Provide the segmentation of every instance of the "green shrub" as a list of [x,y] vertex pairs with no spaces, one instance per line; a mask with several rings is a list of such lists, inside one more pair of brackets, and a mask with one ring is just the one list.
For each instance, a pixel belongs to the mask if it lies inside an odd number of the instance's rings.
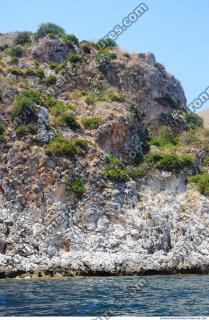
[[101,125],[103,124],[103,120],[99,118],[86,118],[88,119],[83,119],[82,122],[83,126],[87,129],[96,129]]
[[117,46],[117,43],[113,40],[109,38],[103,39],[105,38],[101,39],[97,42],[98,47],[101,48],[113,48]]
[[169,127],[163,126],[159,129],[157,136],[153,136],[149,138],[149,143],[150,145],[154,145],[160,147],[168,147],[179,144],[178,143],[178,140],[174,133],[173,132]]
[[192,130],[196,129],[200,127],[203,127],[203,119],[196,114],[197,113],[191,112],[187,112],[186,117],[187,126],[187,130]]
[[36,69],[35,72],[36,77],[40,77],[38,78],[43,79],[45,76],[45,74],[43,70],[41,69]]
[[68,59],[70,63],[75,64],[83,61],[83,56],[80,54],[73,53],[68,55]]
[[87,141],[81,138],[75,138],[70,140],[60,135],[52,141],[50,143],[47,149],[47,152],[53,155],[58,156],[68,156],[83,155],[86,153]]
[[80,128],[80,125],[75,118],[75,116],[73,114],[69,113],[63,113],[65,114],[61,115],[59,120],[58,121],[61,125],[65,125],[69,127],[70,129],[75,130]]
[[123,95],[116,93],[118,92],[110,91],[112,92],[108,92],[106,95],[107,100],[113,102],[113,101],[118,102],[123,102],[125,101],[125,97]]
[[104,170],[104,175],[108,178],[115,181],[124,181],[128,179],[128,174],[126,169],[118,167],[110,167],[112,166],[108,167]]
[[21,97],[25,97],[28,98],[38,105],[46,106],[44,102],[45,101],[44,97],[46,96],[37,90],[35,89],[27,89],[23,91],[20,94]]
[[206,157],[205,157],[203,162],[203,166],[205,166],[209,167],[209,156],[208,156]]
[[42,24],[41,24],[36,33],[36,38],[38,39],[46,36],[47,35],[52,34],[50,35],[64,36],[65,34],[65,33],[64,29],[57,25],[53,23],[44,23]]
[[47,94],[41,92],[35,89],[27,89],[23,91],[22,91],[20,95],[21,97],[25,97],[28,98],[34,102],[35,104],[40,105],[48,109],[51,114],[55,117],[59,117],[63,115],[64,114],[74,111],[75,111],[76,107],[72,105],[68,104],[65,104],[61,101],[57,100],[51,96]]
[[30,134],[33,135],[34,135],[38,132],[37,131],[34,126],[30,125],[22,125],[18,127],[15,131],[15,132],[18,137],[22,137]]
[[15,40],[15,44],[18,45],[32,44],[31,43],[31,37],[29,32],[20,32]]
[[13,47],[12,47],[10,51],[11,58],[12,57],[21,58],[24,54],[24,48],[18,45]]
[[68,34],[70,35],[64,35],[62,38],[63,42],[67,43],[67,44],[69,43],[73,43],[77,45],[79,44],[79,41],[77,37],[73,34]]
[[13,75],[17,77],[24,77],[25,75],[25,74],[22,70],[15,68],[9,68],[7,71],[7,72],[12,74]]
[[191,182],[196,184],[198,190],[203,194],[209,194],[209,174],[206,173],[204,174],[190,177],[189,180]]
[[101,52],[99,52],[96,56],[96,63],[98,68],[100,72],[105,73],[107,72],[107,68],[111,61],[111,58],[109,54]]
[[29,76],[34,77],[36,76],[36,75],[35,71],[31,69],[27,69],[27,71],[26,69],[24,73],[26,77],[31,77]]
[[75,180],[75,182],[74,180],[70,186],[70,191],[71,191],[76,194],[76,195],[80,197],[86,192],[86,188],[85,184],[82,180],[78,179]]
[[51,70],[53,70],[57,73],[58,73],[63,70],[65,69],[66,65],[66,63],[51,63],[49,66]]
[[43,81],[43,83],[47,86],[51,86],[56,84],[57,80],[58,79],[54,76],[53,75],[46,77]]
[[85,102],[89,105],[94,105],[96,101],[96,99],[92,96],[89,95],[85,97]]
[[16,118],[20,119],[22,122],[27,123],[33,122],[37,120],[37,113],[36,111],[34,102],[29,98],[22,96],[18,96],[13,104],[12,108],[12,112],[11,112],[13,117]]
[[139,178],[141,178],[145,176],[145,172],[142,169],[142,168],[134,166],[130,166],[126,167],[122,161],[118,158],[113,156],[109,156],[108,158],[108,162],[109,164],[107,168],[105,168],[104,172],[104,176],[105,176],[111,180],[116,181],[116,182],[128,180],[130,178],[134,179]]
[[131,179],[141,178],[145,176],[146,174],[144,170],[142,168],[138,167],[133,167],[129,169],[128,172],[129,177],[133,178]]
[[159,152],[161,153],[148,153],[146,157],[147,163],[151,166],[157,169],[161,170],[170,171],[174,171],[179,172],[186,167],[191,167],[192,165],[192,160],[191,156],[187,155],[178,155],[174,153],[165,153]]
[[0,135],[4,134],[5,130],[5,129],[4,125],[0,124]]

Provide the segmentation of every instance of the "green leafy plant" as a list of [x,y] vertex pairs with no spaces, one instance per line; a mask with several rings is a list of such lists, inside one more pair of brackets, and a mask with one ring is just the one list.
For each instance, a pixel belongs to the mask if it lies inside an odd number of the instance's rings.
[[119,102],[123,102],[125,101],[125,97],[123,95],[113,91],[108,92],[105,96],[105,98],[109,101],[114,102],[112,101]]
[[191,167],[193,162],[191,156],[187,155],[180,155],[173,153],[162,153],[164,152],[154,153],[151,152],[147,154],[145,158],[147,162],[150,166],[160,170],[170,171],[174,171],[179,172],[186,167]]
[[66,63],[51,63],[49,66],[51,70],[53,70],[57,73],[58,73],[63,70],[65,69],[66,65]]
[[8,69],[7,72],[12,74],[13,75],[17,77],[24,77],[25,75],[25,74],[22,70],[12,67]]
[[35,104],[30,98],[22,96],[18,96],[13,104],[11,113],[14,118],[18,118],[20,120],[25,123],[28,123],[33,122],[37,120],[37,112],[35,106]]
[[197,188],[202,194],[207,194],[208,196],[209,192],[209,174],[207,173],[204,174],[190,177],[189,180],[191,182],[196,184]]
[[67,113],[62,114],[59,118],[58,120],[58,124],[67,126],[68,127],[73,130],[79,129],[80,127],[80,125],[75,118],[74,114],[72,113],[67,112]]
[[86,191],[86,187],[85,183],[81,180],[79,179],[77,179],[73,181],[70,186],[70,191],[71,191],[77,195],[79,197],[81,197]]
[[56,84],[57,80],[58,79],[54,76],[53,75],[46,77],[43,81],[43,83],[47,86],[51,86]]
[[104,176],[105,176],[111,180],[118,182],[127,180],[130,178],[134,179],[141,178],[145,176],[145,172],[144,171],[141,167],[137,166],[134,166],[130,165],[126,167],[122,161],[118,158],[113,156],[109,156],[108,159],[108,161],[109,165],[105,168],[104,172]]
[[47,148],[47,152],[50,154],[57,156],[68,156],[83,155],[86,153],[87,141],[83,139],[79,138],[69,139],[66,138],[61,135],[60,135],[52,141],[50,143],[48,147]]
[[101,125],[103,124],[103,120],[99,118],[86,118],[88,119],[83,119],[82,122],[83,126],[87,129],[96,129]]
[[68,55],[68,59],[70,63],[75,64],[83,61],[83,56],[81,54],[73,53]]
[[158,135],[154,136],[151,136],[149,139],[149,143],[150,145],[154,145],[160,147],[168,147],[179,144],[178,143],[178,140],[174,133],[173,132],[169,127],[163,126],[158,130]]
[[85,97],[85,102],[89,105],[94,105],[96,101],[96,100],[93,96],[89,95]]
[[196,114],[197,113],[191,112],[187,112],[186,114],[187,130],[193,130],[198,128],[203,127],[203,119]]

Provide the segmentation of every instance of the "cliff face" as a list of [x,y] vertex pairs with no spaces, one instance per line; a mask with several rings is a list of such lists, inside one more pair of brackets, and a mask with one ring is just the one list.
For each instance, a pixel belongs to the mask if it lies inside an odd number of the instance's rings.
[[[149,151],[148,140],[149,134],[154,133],[162,125],[171,125],[175,132],[180,133],[186,128],[186,99],[180,83],[165,71],[164,67],[156,62],[153,54],[127,54],[116,48],[101,51],[96,44],[86,42],[78,43],[63,40],[55,36],[48,36],[37,41],[33,40],[18,59],[11,58],[11,49],[18,34],[0,35],[1,58],[0,63],[0,120],[5,129],[1,136],[0,169],[0,268],[3,276],[26,272],[72,275],[77,274],[100,274],[136,273],[148,271],[169,271],[208,268],[207,254],[209,249],[206,238],[207,232],[209,206],[208,199],[187,185],[188,169],[177,173],[148,168],[145,161],[139,168],[139,159]],[[205,235],[197,246],[195,241],[203,230]],[[173,117],[175,111],[181,114],[180,120]]]

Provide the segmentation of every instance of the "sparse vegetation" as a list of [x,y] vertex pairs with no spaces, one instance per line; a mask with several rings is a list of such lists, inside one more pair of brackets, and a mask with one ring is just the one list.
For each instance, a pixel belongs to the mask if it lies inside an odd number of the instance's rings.
[[30,124],[28,125],[23,125],[19,126],[15,131],[15,133],[18,137],[22,137],[32,134],[30,135],[35,135],[37,132],[36,128],[32,125]]
[[85,97],[85,102],[89,105],[94,105],[96,101],[96,100],[93,96],[89,95]]
[[181,104],[179,100],[174,96],[165,95],[165,96],[158,98],[156,98],[156,102],[157,101],[162,105],[168,106],[167,105],[174,109],[178,109],[179,108]]
[[148,141],[150,145],[154,145],[160,147],[169,147],[175,145],[177,145],[178,141],[177,137],[175,135],[172,130],[169,127],[163,126],[159,128],[158,135],[155,136],[151,136]]
[[118,102],[123,102],[125,101],[125,97],[121,94],[118,93],[114,91],[110,91],[112,92],[108,92],[105,96],[105,98],[104,96],[105,100],[107,100],[113,102],[113,101]]

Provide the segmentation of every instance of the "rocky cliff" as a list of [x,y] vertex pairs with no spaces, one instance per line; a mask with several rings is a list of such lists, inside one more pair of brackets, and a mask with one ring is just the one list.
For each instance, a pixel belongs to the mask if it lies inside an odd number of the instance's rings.
[[[79,42],[75,36],[47,34],[38,37],[30,32],[0,35],[0,172],[0,275],[11,277],[26,273],[32,276],[51,276],[93,274],[133,274],[157,272],[198,271],[209,270],[209,247],[207,239],[209,219],[209,202],[207,196],[207,178],[204,187],[188,183],[191,175],[194,183],[204,168],[205,176],[208,169],[207,132],[202,132],[200,119],[187,109],[184,92],[178,80],[166,72],[165,68],[157,62],[151,53],[130,54],[122,51],[112,43],[102,48],[98,44],[85,41]],[[160,127],[165,131],[159,133]]]

